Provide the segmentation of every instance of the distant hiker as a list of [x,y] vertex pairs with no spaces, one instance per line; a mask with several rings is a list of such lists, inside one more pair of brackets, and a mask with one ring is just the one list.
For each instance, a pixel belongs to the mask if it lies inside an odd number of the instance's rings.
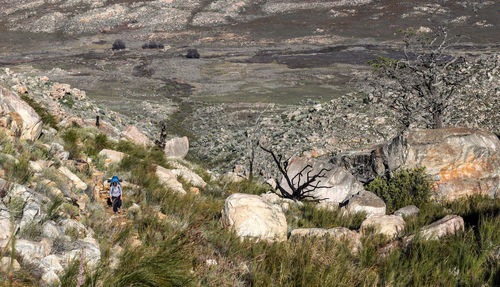
[[116,215],[117,211],[119,213],[118,209],[121,208],[122,202],[122,189],[121,187],[119,178],[117,176],[113,176],[111,180],[110,181],[111,185],[110,186],[110,195],[112,203],[113,209],[113,211]]

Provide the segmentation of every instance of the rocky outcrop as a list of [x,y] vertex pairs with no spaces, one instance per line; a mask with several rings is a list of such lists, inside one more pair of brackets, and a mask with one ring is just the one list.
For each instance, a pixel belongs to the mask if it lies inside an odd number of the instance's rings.
[[18,96],[5,89],[0,87],[0,128],[7,130],[10,135],[19,137],[23,140],[29,140],[34,141],[40,136],[43,124],[41,119],[34,109],[25,102]]
[[393,238],[399,235],[403,231],[405,226],[405,222],[402,217],[393,215],[374,215],[364,220],[361,226],[361,233],[366,235],[368,229],[373,228],[375,233],[384,235],[389,238]]
[[[348,171],[341,167],[336,167],[325,161],[308,158],[296,158],[289,161],[288,171],[288,175],[290,179],[295,177],[302,171],[301,181],[304,182],[306,180],[307,174],[310,170],[310,175],[312,176],[318,173],[324,168],[328,170],[324,173],[324,177],[312,182],[313,186],[319,183],[319,186],[324,186],[324,188],[318,188],[308,194],[321,201],[320,202],[320,207],[337,208],[339,204],[355,194],[363,190],[362,184],[357,181]],[[286,191],[291,193],[291,191],[284,178],[281,181],[281,185]],[[295,180],[298,186],[298,177]],[[306,168],[309,164],[312,168]]]
[[127,126],[123,132],[122,135],[128,140],[138,145],[147,146],[152,144],[151,140],[135,126]]
[[72,172],[66,167],[64,166],[62,166],[57,170],[68,179],[69,179],[72,185],[77,189],[84,191],[87,189],[87,184],[84,182],[76,175]]
[[306,237],[316,237],[320,238],[324,237],[328,237],[335,240],[347,242],[353,252],[357,252],[361,247],[361,243],[359,235],[356,231],[349,230],[348,228],[342,227],[336,227],[331,229],[315,228],[301,228],[295,229],[291,231],[290,240]]
[[346,153],[334,158],[333,162],[345,167],[353,173],[360,181],[367,182],[378,176],[382,176],[402,168],[410,168],[425,167],[427,172],[435,184],[434,197],[439,199],[452,200],[474,194],[482,194],[494,197],[499,194],[500,186],[500,140],[492,133],[464,128],[446,128],[431,130],[415,130],[396,138],[389,143],[379,146],[367,151]]
[[230,196],[226,199],[222,213],[221,221],[225,227],[230,228],[240,237],[260,240],[275,241],[283,241],[287,239],[287,224],[286,219],[281,207],[271,204],[260,197],[256,195],[236,193]]
[[164,150],[166,157],[172,159],[183,159],[187,154],[189,150],[189,141],[187,137],[183,137],[181,138],[174,138],[166,142]]
[[381,199],[373,193],[368,191],[363,190],[346,201],[346,205],[342,208],[344,214],[353,214],[358,213],[365,212],[367,217],[374,215],[385,215],[386,211],[386,205],[382,199]]

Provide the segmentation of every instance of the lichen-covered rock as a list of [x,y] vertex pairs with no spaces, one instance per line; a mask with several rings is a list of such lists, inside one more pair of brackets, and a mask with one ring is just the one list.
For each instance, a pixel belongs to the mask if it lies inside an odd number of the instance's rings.
[[[298,175],[302,170],[301,183],[305,182],[309,171],[311,176],[318,174],[322,169],[326,169],[322,178],[318,178],[312,185],[318,184],[321,188],[317,188],[309,194],[320,201],[319,207],[334,208],[338,208],[339,203],[344,201],[351,196],[363,190],[363,186],[349,172],[343,168],[334,166],[328,162],[309,158],[300,157],[290,160],[288,167],[288,175],[290,179],[295,178],[295,186],[299,186]],[[287,192],[292,193],[284,177],[283,178],[280,184]],[[312,168],[306,168],[309,164]]]
[[374,215],[364,220],[361,226],[361,233],[365,235],[368,228],[373,228],[375,233],[379,234],[383,234],[389,238],[393,238],[399,235],[403,231],[405,226],[405,222],[402,217],[393,215]]
[[221,221],[225,227],[230,228],[241,238],[248,238],[260,240],[275,241],[283,241],[287,239],[287,225],[285,216],[282,210],[279,206],[271,204],[260,197],[255,195],[235,193],[227,198],[223,209]]
[[346,205],[342,208],[344,214],[353,214],[358,213],[365,212],[367,217],[375,215],[385,215],[386,211],[386,205],[383,200],[373,193],[368,191],[363,190],[352,197],[348,200]]
[[18,137],[22,140],[28,140],[33,141],[39,138],[41,133],[43,124],[41,119],[34,109],[25,102],[18,96],[5,89],[0,87],[0,127],[6,130],[12,136]]
[[421,130],[415,130],[396,138],[389,143],[363,152],[353,152],[344,154],[335,158],[334,162],[348,168],[359,180],[366,182],[378,176],[384,175],[401,168],[410,168],[425,167],[427,173],[435,183],[433,197],[444,200],[453,200],[470,195],[479,194],[487,195],[494,197],[499,194],[500,186],[500,141],[496,135],[488,132],[464,128],[443,128],[445,129]]
[[460,231],[464,231],[464,222],[463,218],[457,215],[447,215],[441,219],[432,223],[429,225],[425,226],[421,229],[419,234],[421,238],[428,240],[433,240],[441,238],[446,236],[453,235]]
[[410,205],[401,208],[394,212],[394,215],[399,216],[411,216],[416,215],[420,212],[419,208],[414,205]]

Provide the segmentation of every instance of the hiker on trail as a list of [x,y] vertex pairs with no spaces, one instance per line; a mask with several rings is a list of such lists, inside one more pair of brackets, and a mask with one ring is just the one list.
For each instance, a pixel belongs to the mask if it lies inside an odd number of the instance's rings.
[[118,209],[121,208],[122,202],[122,189],[121,187],[119,178],[117,176],[113,176],[111,180],[110,181],[111,184],[110,189],[110,196],[112,201],[113,211],[116,215],[117,211],[119,213]]

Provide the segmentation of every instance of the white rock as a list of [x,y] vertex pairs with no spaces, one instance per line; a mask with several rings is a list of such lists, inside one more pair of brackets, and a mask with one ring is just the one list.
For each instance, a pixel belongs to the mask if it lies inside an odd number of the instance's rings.
[[12,224],[10,220],[10,212],[9,212],[7,207],[0,200],[0,240],[2,240],[10,238],[12,232],[11,230],[11,226]]
[[378,234],[383,234],[389,238],[393,238],[399,235],[403,231],[405,226],[405,222],[402,217],[394,215],[374,215],[364,220],[361,226],[361,233],[366,235],[366,232],[369,227],[374,228],[374,232]]
[[32,201],[25,205],[25,206],[23,210],[23,215],[20,224],[20,228],[22,229],[28,225],[29,224],[33,223],[37,223],[42,218],[36,218],[38,214],[39,215],[40,211],[40,207],[36,202]]
[[271,204],[264,200],[260,196],[254,195],[237,193],[230,196],[226,199],[222,214],[222,220],[223,225],[234,230],[239,237],[244,238],[250,238],[259,240],[278,241],[282,241],[286,240],[287,234],[287,225],[285,216],[282,210],[279,206]]
[[39,266],[46,272],[53,271],[57,273],[62,272],[64,269],[60,263],[60,260],[58,256],[52,254],[45,257],[40,261],[40,265]]
[[189,150],[189,141],[187,137],[183,137],[181,138],[174,138],[166,142],[164,151],[167,158],[178,159],[183,159],[187,154]]
[[56,285],[57,286],[60,284],[60,280],[56,273],[54,271],[50,271],[45,273],[44,273],[41,278],[44,283],[50,286]]
[[201,177],[194,172],[190,170],[187,168],[178,168],[180,169],[175,169],[171,170],[174,175],[182,177],[185,180],[192,185],[196,187],[204,188],[207,184]]
[[47,221],[42,225],[42,236],[50,239],[54,239],[60,236],[61,236],[61,234],[55,222],[51,220]]
[[104,149],[99,152],[99,155],[104,157],[105,159],[105,165],[108,166],[110,165],[108,164],[116,163],[120,162],[125,156],[125,154],[121,152],[113,150],[105,149]]
[[177,180],[177,177],[172,171],[160,166],[157,166],[156,170],[156,174],[159,179],[159,181],[167,187],[178,193],[182,194],[186,194],[186,192],[183,187],[181,183]]
[[86,190],[87,188],[87,184],[85,183],[77,176],[66,167],[64,166],[60,166],[62,167],[59,167],[58,171],[68,178],[77,189],[82,190]]

